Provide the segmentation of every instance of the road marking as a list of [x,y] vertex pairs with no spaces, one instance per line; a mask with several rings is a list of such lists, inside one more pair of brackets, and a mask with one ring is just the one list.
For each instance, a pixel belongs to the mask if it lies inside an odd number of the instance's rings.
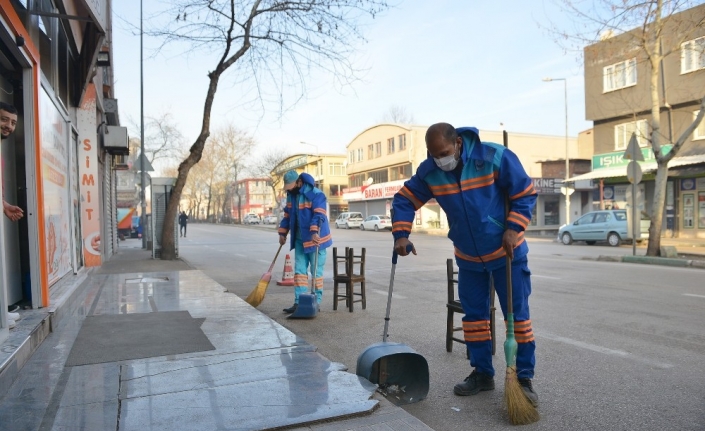
[[[376,289],[371,289],[372,292],[376,293],[381,295],[388,296],[389,291],[384,291]],[[394,293],[392,294],[393,298],[400,299],[407,299],[407,297]]]
[[663,369],[668,369],[673,368],[673,364],[664,363],[650,360],[637,356],[625,351],[611,349],[604,347],[587,343],[569,338],[559,336],[541,331],[537,336],[560,342],[607,355],[617,356],[634,361],[643,363]]
[[683,294],[683,296],[696,297],[701,298],[705,298],[705,295],[689,294]]
[[235,256],[240,257],[245,257],[245,255],[243,254],[235,254]]
[[267,263],[271,264],[271,261],[264,260],[260,259],[257,260],[260,262]]

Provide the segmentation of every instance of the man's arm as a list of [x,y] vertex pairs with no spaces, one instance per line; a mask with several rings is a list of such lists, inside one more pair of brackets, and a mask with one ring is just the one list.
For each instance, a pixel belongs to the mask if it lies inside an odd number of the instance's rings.
[[508,197],[509,207],[506,223],[507,228],[503,237],[503,246],[510,258],[513,258],[513,251],[519,240],[519,234],[524,232],[530,222],[537,197],[531,178],[527,175],[517,156],[509,150],[505,150],[503,154],[500,166],[498,181],[500,188],[505,191]]

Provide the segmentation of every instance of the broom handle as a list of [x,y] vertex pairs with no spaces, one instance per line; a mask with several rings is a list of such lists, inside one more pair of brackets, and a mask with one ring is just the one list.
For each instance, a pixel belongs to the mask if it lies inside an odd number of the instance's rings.
[[[506,294],[507,298],[507,308],[508,316],[511,316],[511,322],[513,327],[513,312],[512,283],[512,260],[508,253],[506,256],[506,268],[507,290]],[[510,203],[509,196],[505,194],[505,224],[507,223],[507,219],[509,214]],[[503,132],[503,143],[505,148],[508,148],[508,134],[505,129]],[[511,332],[513,335],[513,328]],[[508,317],[508,323],[510,320]]]
[[[318,260],[319,244],[316,244],[316,246],[313,264],[312,273],[311,294],[315,294],[315,282],[317,274],[317,266]],[[317,223],[319,239],[320,241],[320,228],[321,222],[320,219],[318,223]]]
[[279,254],[283,246],[283,244],[280,244],[280,245],[272,262],[267,272],[271,272],[275,264]]

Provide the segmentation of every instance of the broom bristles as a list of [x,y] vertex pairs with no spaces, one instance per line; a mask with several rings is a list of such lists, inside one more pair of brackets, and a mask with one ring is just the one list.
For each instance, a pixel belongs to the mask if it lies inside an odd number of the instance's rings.
[[247,303],[254,307],[256,307],[261,304],[265,296],[267,288],[269,283],[269,279],[264,280],[264,276],[260,281],[256,287],[248,296],[245,300]]
[[510,421],[514,425],[524,425],[536,422],[540,419],[538,411],[524,393],[522,388],[519,383],[515,368],[511,367],[507,367],[505,382],[505,391],[504,396]]

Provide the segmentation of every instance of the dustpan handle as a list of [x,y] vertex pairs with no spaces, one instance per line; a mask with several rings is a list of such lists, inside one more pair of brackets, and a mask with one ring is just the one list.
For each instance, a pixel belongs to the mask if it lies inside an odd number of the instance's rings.
[[[392,266],[390,278],[389,288],[386,311],[385,318],[385,322],[383,336],[383,342],[387,342],[388,333],[388,329],[390,317],[391,305],[393,289],[395,274],[395,270],[398,259],[398,253],[395,251],[393,251],[392,262]],[[409,243],[406,248],[406,252],[409,253],[413,250],[413,244]]]

